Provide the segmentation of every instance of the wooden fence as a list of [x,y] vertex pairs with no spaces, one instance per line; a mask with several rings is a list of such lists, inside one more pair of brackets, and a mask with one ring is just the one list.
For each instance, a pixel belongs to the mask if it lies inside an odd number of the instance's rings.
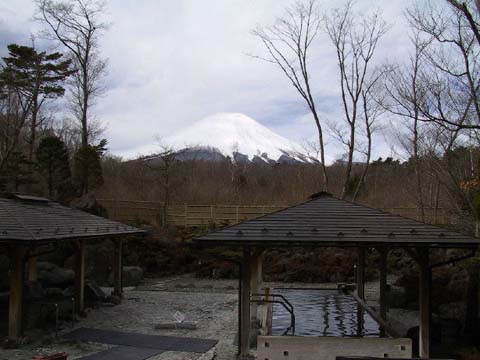
[[[109,218],[113,220],[124,222],[147,222],[153,224],[163,224],[164,220],[167,224],[188,227],[215,225],[232,225],[240,222],[258,217],[284,208],[284,206],[280,206],[236,205],[196,205],[172,203],[168,205],[164,214],[165,207],[163,202],[140,201],[136,201],[113,199],[98,199],[99,203],[107,209]],[[443,225],[450,225],[455,223],[456,219],[449,214],[443,209],[425,208],[425,220],[427,223]],[[385,208],[381,210],[400,215],[417,220],[421,220],[421,216],[420,212],[417,208],[401,207],[395,208]]]
[[261,216],[284,208],[280,206],[229,205],[210,205],[168,204],[165,215],[164,202],[133,201],[110,199],[99,199],[100,204],[107,209],[109,218],[120,221],[125,222],[143,221],[156,224],[162,224],[165,219],[167,224],[187,227],[215,225],[230,225]]

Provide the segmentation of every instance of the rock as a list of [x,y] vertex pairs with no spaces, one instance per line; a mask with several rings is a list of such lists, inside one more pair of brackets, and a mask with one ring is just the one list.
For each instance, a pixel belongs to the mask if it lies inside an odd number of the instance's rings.
[[443,317],[448,318],[458,319],[463,321],[465,317],[466,307],[466,303],[464,302],[454,302],[450,303],[442,304],[438,306],[438,310],[439,314]]
[[116,305],[119,305],[121,302],[121,298],[119,296],[115,295],[111,295],[106,298],[106,302],[109,303]]
[[460,273],[455,273],[451,275],[450,280],[447,285],[447,289],[450,295],[450,298],[453,294],[453,296],[457,296],[457,298],[461,298],[465,296],[465,291],[468,285],[468,274],[465,272],[458,272]]
[[[95,244],[90,244],[86,246],[85,265],[85,275],[87,279],[95,281],[99,286],[109,286],[109,275],[112,269],[114,251],[112,242],[108,241],[103,241]],[[75,255],[72,255],[64,261],[64,267],[74,270],[75,268]]]
[[75,297],[75,288],[72,286],[67,288],[63,290],[63,296],[67,298],[71,298]]
[[[136,286],[138,286],[143,280],[143,273],[144,273],[142,268],[137,266],[125,266],[124,268],[123,266],[122,279],[122,283],[123,287]],[[109,277],[109,283],[113,285],[114,281],[114,277],[113,272],[112,272]]]
[[138,286],[143,280],[143,275],[144,273],[142,268],[137,266],[129,266],[123,268],[123,276],[122,280],[123,282],[123,286]]
[[405,288],[398,286],[391,285],[389,290],[386,294],[386,298],[388,307],[393,308],[402,308],[406,307],[408,302],[407,299],[407,293]]
[[45,291],[45,296],[48,298],[63,298],[63,290],[60,288],[50,287],[52,288],[46,288]]
[[61,268],[56,265],[52,263],[46,262],[38,262],[38,279],[44,287],[55,287],[64,288],[74,283],[75,274],[73,270]]
[[107,297],[103,290],[94,282],[90,281],[85,284],[85,302],[90,305],[94,305],[97,303],[105,301]]
[[45,297],[45,292],[40,283],[38,282],[27,281],[25,284],[25,297],[28,299],[40,299],[44,297]]

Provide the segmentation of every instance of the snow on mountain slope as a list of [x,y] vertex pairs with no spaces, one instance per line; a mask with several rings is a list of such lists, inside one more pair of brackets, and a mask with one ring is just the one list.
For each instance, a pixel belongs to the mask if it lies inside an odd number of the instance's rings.
[[216,148],[223,154],[230,157],[235,152],[247,155],[250,161],[256,155],[260,156],[261,154],[266,153],[269,159],[278,160],[282,154],[282,150],[291,153],[301,152],[300,146],[275,133],[248,116],[240,113],[220,113],[207,117],[195,123],[171,137],[165,139],[165,142],[175,149],[179,149],[194,146],[207,146]]
[[[188,148],[212,148],[216,149],[225,156],[232,156],[236,152],[247,156],[250,161],[256,156],[266,160],[278,160],[283,156],[303,162],[309,162],[313,160],[304,155],[300,145],[281,136],[246,115],[239,113],[217,113],[198,121],[175,134],[162,140],[162,144],[177,150]],[[151,144],[139,149],[141,154],[150,155],[160,151],[158,145]]]

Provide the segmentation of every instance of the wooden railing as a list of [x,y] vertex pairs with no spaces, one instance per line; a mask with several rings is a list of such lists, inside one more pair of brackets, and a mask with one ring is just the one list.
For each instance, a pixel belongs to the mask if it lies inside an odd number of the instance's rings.
[[[164,222],[171,225],[190,227],[198,226],[219,225],[232,225],[243,221],[248,220],[285,208],[287,206],[231,205],[219,205],[215,204],[207,205],[197,205],[173,203],[169,204],[166,209],[166,214],[164,214],[165,207],[163,202],[139,201],[112,199],[98,199],[101,205],[106,208],[110,219],[125,222],[146,222],[160,225]],[[446,225],[454,224],[457,220],[444,209],[425,208],[425,222],[433,224]],[[401,207],[394,208],[384,208],[385,211],[421,221],[421,213],[417,208]]]

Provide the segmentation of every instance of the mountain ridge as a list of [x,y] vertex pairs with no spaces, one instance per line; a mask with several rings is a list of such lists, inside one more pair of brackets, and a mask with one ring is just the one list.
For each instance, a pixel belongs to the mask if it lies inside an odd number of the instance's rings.
[[[204,118],[181,130],[177,133],[162,140],[162,147],[171,149],[177,153],[180,160],[192,160],[197,159],[214,161],[229,157],[235,161],[241,162],[290,163],[314,163],[319,161],[303,152],[300,145],[276,133],[245,114],[237,113],[218,113]],[[151,144],[143,147],[143,155],[149,158],[161,152],[158,145]]]

